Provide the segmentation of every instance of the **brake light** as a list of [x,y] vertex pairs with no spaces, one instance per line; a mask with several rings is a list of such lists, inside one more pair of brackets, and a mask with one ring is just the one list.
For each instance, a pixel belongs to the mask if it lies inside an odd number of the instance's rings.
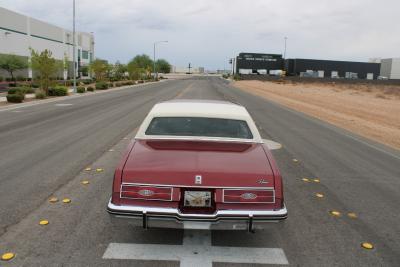
[[143,186],[137,185],[132,185],[122,184],[121,186],[120,197],[123,198],[134,199],[155,200],[168,201],[172,201],[173,189],[174,188],[168,187]]
[[256,189],[252,190],[242,189],[224,189],[223,192],[223,202],[226,203],[275,203],[275,193],[274,189]]

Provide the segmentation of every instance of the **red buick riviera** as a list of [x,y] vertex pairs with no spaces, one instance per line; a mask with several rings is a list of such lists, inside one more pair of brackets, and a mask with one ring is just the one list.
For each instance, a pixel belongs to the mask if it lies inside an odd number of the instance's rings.
[[218,229],[247,230],[252,232],[256,229],[262,229],[268,222],[277,222],[286,219],[287,215],[283,194],[282,178],[269,148],[269,143],[261,138],[255,124],[246,109],[242,106],[228,102],[192,100],[174,100],[156,104],[145,119],[116,169],[113,184],[112,195],[107,209],[113,219],[127,219],[130,223],[146,228]]

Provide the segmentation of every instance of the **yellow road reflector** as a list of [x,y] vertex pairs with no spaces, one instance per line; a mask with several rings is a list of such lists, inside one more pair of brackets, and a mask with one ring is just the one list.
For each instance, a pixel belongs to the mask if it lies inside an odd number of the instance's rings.
[[314,179],[312,180],[316,183],[320,183],[320,180],[318,179]]
[[357,218],[357,215],[355,213],[351,212],[347,214],[349,218],[354,218],[352,219]]
[[70,203],[71,201],[72,200],[68,198],[64,198],[66,199],[63,199],[63,203]]
[[114,152],[116,150],[112,149],[107,150],[110,152]]
[[126,137],[122,139],[126,140],[129,138]]
[[365,242],[361,244],[362,247],[366,249],[373,249],[374,247],[371,243],[367,242]]
[[331,213],[330,214],[334,216],[341,216],[341,213],[338,211],[333,210],[329,212]]
[[316,193],[315,196],[319,198],[323,198],[325,196],[321,193]]
[[102,168],[98,168],[97,167],[96,172],[103,172],[105,170]]
[[92,170],[91,167],[87,167],[86,169],[85,167],[85,171],[91,171]]
[[297,163],[299,161],[297,159],[293,159],[293,162]]
[[54,197],[50,198],[49,201],[50,203],[54,203],[58,201],[58,198]]
[[302,178],[302,181],[307,182],[311,181],[307,178]]
[[3,261],[8,261],[14,258],[15,256],[15,254],[10,252],[6,252],[8,253],[4,253],[1,258]]
[[38,223],[41,225],[48,225],[49,223],[49,221],[47,220],[42,220]]
[[85,185],[89,184],[89,181],[85,180],[81,182],[84,186]]

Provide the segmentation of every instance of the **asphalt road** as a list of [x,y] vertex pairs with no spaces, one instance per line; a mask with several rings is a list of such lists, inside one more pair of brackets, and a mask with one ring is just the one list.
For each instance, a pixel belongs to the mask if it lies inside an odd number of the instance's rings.
[[[247,248],[280,248],[291,266],[400,266],[400,153],[289,109],[231,87],[226,81],[215,77],[194,77],[186,80],[174,80],[113,91],[9,110],[0,110],[0,255],[8,251],[16,253],[15,258],[8,262],[0,261],[1,266],[179,266],[179,262],[162,258],[160,251],[164,249],[171,252],[187,247],[188,233],[182,230],[134,229],[125,224],[112,224],[105,210],[110,195],[113,171],[130,139],[146,114],[156,102],[174,98],[223,99],[238,102],[247,107],[260,129],[262,136],[282,144],[283,148],[273,152],[284,177],[285,197],[290,216],[283,224],[271,224],[270,229],[252,234],[246,232],[212,231],[208,237],[200,236],[202,244],[218,251],[219,247],[230,247],[244,252],[232,256],[237,262],[214,262],[212,266],[252,266],[240,263],[245,261]],[[105,259],[105,251],[114,243],[131,245],[145,250],[147,260],[119,259],[117,254],[113,259]],[[208,255],[194,255],[181,264],[190,266],[207,259]],[[363,241],[374,244],[374,249],[368,251],[360,246]],[[341,216],[335,217],[330,214],[331,210],[341,211]],[[49,204],[48,198],[56,196],[60,201]],[[39,226],[39,220],[50,220],[47,226]],[[62,198],[71,198],[71,204],[61,203]],[[356,213],[357,218],[347,217],[348,212]],[[315,193],[322,193],[324,198],[316,198]],[[82,185],[82,180],[88,180],[90,184]],[[302,181],[306,176],[311,182]],[[92,171],[84,171],[89,165]],[[104,168],[98,173],[95,168]],[[317,177],[321,182],[313,182]]]

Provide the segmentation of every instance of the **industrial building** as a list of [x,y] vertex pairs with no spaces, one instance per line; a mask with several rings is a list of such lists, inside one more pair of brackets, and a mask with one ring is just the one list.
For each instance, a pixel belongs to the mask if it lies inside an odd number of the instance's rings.
[[185,74],[190,72],[192,74],[201,74],[205,72],[205,71],[204,67],[185,67],[175,66],[171,66],[171,73],[180,74]]
[[[22,57],[28,61],[30,57],[30,48],[40,52],[46,49],[50,50],[54,58],[61,61],[66,58],[69,62],[68,69],[59,74],[65,78],[73,76],[73,35],[72,31],[17,13],[4,8],[0,7],[0,54],[13,54]],[[77,65],[77,76],[88,76],[87,67],[94,57],[94,37],[92,33],[76,32],[75,38],[76,42],[76,56],[75,61]],[[32,71],[28,69],[16,73],[16,76],[20,76],[32,78]],[[8,73],[0,70],[0,76],[4,77],[8,77]]]
[[271,54],[249,53],[240,53],[232,63],[234,64],[235,73],[242,74],[273,74],[277,71],[283,69],[284,61],[281,54]]
[[324,78],[341,78],[364,79],[376,79],[380,74],[380,64],[378,63],[357,62],[343,61],[324,60],[306,59],[287,59],[285,62],[285,69],[287,75],[296,76],[313,77]]
[[389,58],[387,59],[381,59],[380,62],[381,60],[380,76],[385,77],[389,79],[400,79],[400,58]]
[[336,78],[359,79],[367,79],[371,80],[381,78],[396,79],[400,79],[400,58],[396,59],[385,59],[373,60],[373,62],[363,62],[341,61],[328,60],[306,59],[283,59],[281,54],[241,53],[240,53],[237,57],[232,60],[231,64],[234,73],[241,75],[251,74],[268,75],[280,75],[284,73],[289,76],[311,77],[320,78]]

